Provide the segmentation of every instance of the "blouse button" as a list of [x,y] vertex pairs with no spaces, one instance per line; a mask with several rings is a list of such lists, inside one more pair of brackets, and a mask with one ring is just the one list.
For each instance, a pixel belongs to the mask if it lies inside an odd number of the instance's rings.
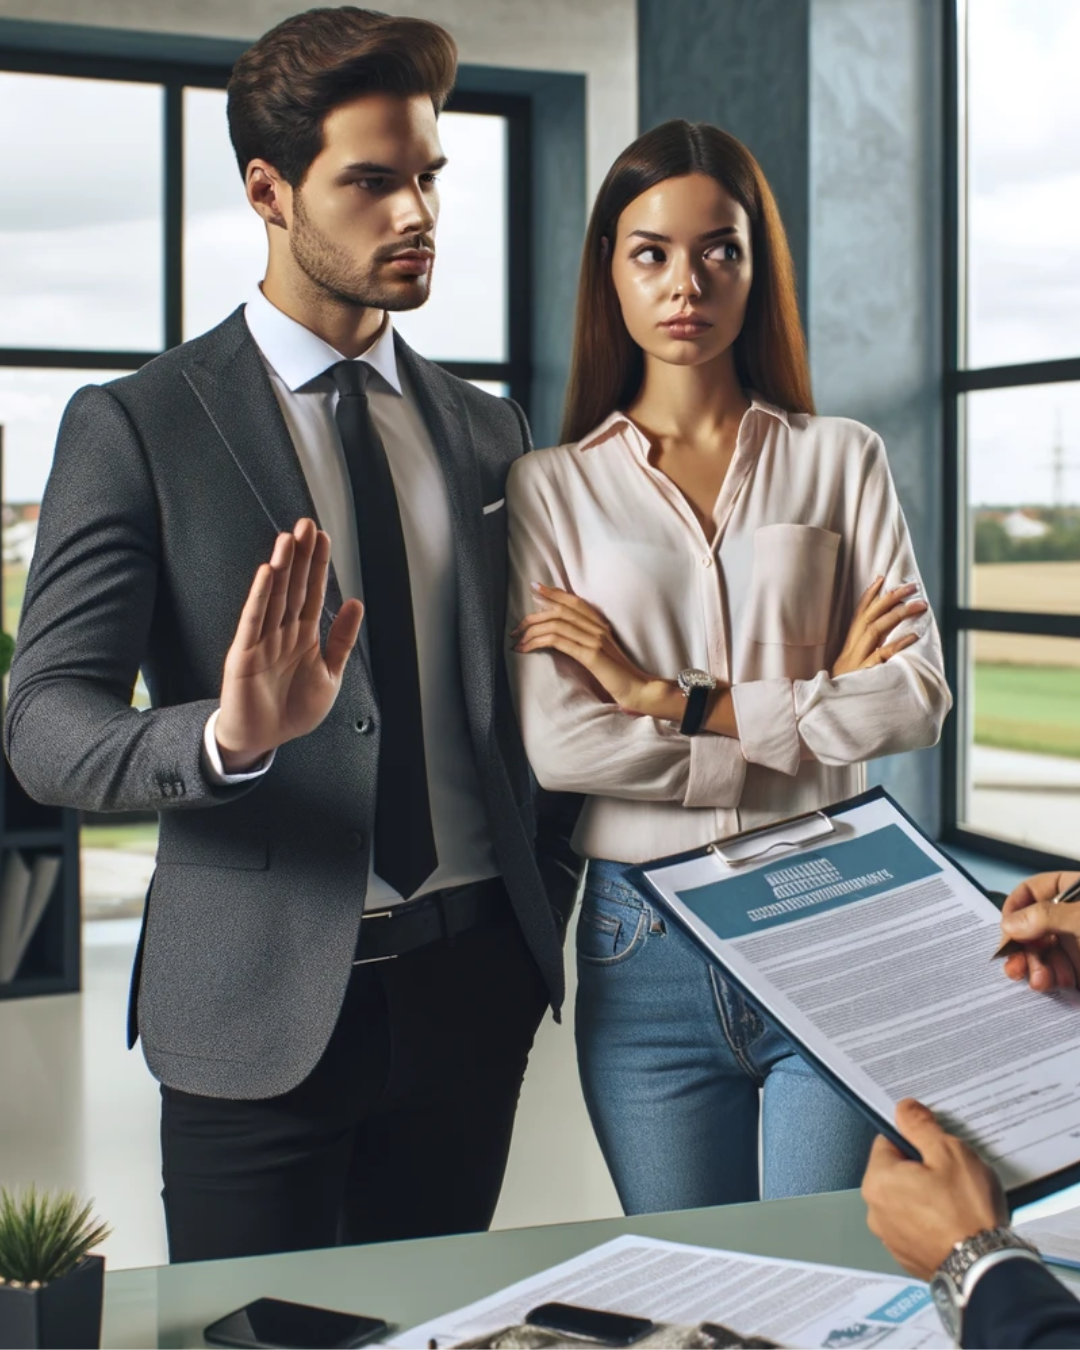
[[712,567],[713,560],[710,555],[704,555],[701,560],[703,566],[707,568]]

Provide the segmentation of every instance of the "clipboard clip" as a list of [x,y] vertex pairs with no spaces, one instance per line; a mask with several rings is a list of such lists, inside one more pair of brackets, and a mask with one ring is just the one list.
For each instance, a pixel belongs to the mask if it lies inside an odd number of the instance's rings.
[[836,828],[831,818],[821,811],[813,811],[741,833],[709,845],[709,851],[730,867],[736,867],[747,863],[760,861],[772,854],[802,847],[836,833]]

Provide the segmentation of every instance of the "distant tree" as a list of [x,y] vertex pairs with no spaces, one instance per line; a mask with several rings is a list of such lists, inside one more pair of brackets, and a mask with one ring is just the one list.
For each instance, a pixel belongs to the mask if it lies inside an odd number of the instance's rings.
[[974,561],[978,564],[1009,563],[1060,562],[1080,561],[1080,530],[1075,509],[1066,511],[1044,510],[1039,513],[1042,520],[1050,527],[1046,533],[1036,538],[1012,538],[999,516],[1000,512],[977,514],[974,521]]
[[1012,561],[1013,543],[1004,526],[999,520],[983,517],[976,519],[974,531],[974,561],[978,564]]

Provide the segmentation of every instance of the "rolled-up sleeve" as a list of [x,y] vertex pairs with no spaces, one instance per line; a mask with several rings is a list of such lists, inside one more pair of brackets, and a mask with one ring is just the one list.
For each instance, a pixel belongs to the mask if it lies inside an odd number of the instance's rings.
[[[513,693],[526,750],[539,784],[548,789],[639,801],[679,803],[687,807],[734,808],[739,804],[747,763],[735,739],[706,735],[685,738],[672,723],[625,713],[611,702],[585,669],[568,657],[549,651],[519,654],[508,641],[508,661]],[[528,455],[513,465],[507,488],[509,543],[509,589],[508,622],[510,629],[537,607],[532,582],[572,591],[563,560],[567,540],[560,540],[559,530],[574,530],[574,521],[558,510],[555,488],[548,482],[540,456]]]
[[[953,702],[945,678],[940,638],[932,610],[905,620],[888,636],[890,642],[912,633],[918,640],[880,665],[834,677],[825,669],[811,679],[752,681],[734,686],[733,697],[742,750],[747,760],[789,775],[797,774],[804,751],[824,765],[844,766],[881,756],[933,746]],[[914,581],[920,589],[913,598],[926,597],[906,524],[880,438],[873,434],[863,449],[855,511],[848,538],[848,612],[842,616],[841,643],[853,616],[853,603],[878,576],[885,577],[883,591]]]

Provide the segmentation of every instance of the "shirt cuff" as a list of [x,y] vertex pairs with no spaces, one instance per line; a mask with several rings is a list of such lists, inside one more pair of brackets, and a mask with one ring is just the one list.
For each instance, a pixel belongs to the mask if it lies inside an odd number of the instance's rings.
[[213,784],[220,786],[242,783],[262,776],[272,764],[277,751],[270,751],[256,767],[246,772],[230,774],[225,771],[216,739],[215,731],[220,709],[216,709],[211,715],[205,726],[203,740],[203,770],[208,780]]
[[789,678],[752,681],[734,685],[731,690],[742,753],[747,761],[792,776],[798,773],[801,762],[801,747],[796,720],[793,685]]
[[736,809],[740,801],[745,778],[746,764],[737,741],[731,737],[703,733],[690,737],[690,766],[689,779],[683,805],[688,808],[711,808]]
[[1025,1249],[1012,1247],[988,1253],[977,1259],[965,1273],[962,1280],[962,1294],[966,1305],[979,1281],[990,1269],[1006,1261],[1018,1259],[1032,1260],[1040,1265],[1044,1264],[1040,1255]]

